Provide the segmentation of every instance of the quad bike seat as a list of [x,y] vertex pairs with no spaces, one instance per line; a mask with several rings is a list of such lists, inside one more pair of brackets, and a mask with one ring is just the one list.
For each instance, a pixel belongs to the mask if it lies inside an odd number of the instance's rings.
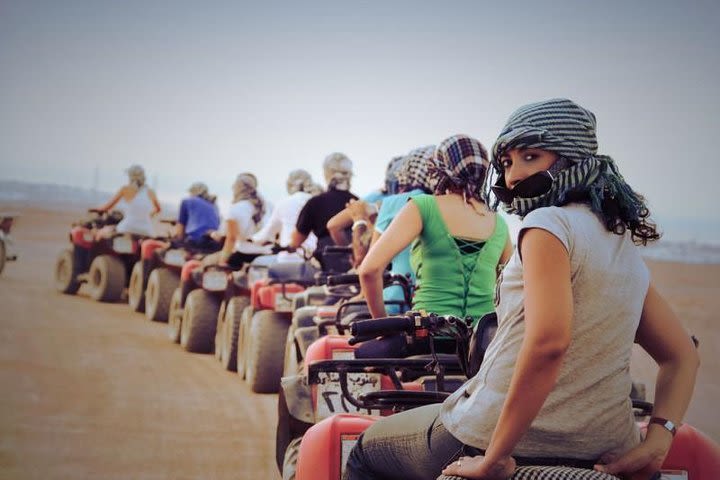
[[306,285],[311,285],[315,283],[314,277],[317,270],[312,266],[305,262],[290,262],[286,263],[274,263],[268,267],[268,275],[270,280],[277,283],[288,283],[286,282],[300,283]]

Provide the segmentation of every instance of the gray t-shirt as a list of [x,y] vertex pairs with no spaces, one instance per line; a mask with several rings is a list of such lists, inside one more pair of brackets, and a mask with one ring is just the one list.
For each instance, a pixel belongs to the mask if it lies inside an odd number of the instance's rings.
[[[514,450],[514,455],[538,457],[557,456],[593,460],[608,452],[624,452],[641,441],[634,421],[629,396],[631,388],[629,365],[634,338],[649,285],[649,272],[629,234],[622,236],[609,232],[587,205],[572,204],[562,207],[539,208],[524,217],[521,229],[540,228],[556,236],[569,252],[574,313],[571,344],[565,356],[557,382],[534,421]],[[478,373],[443,403],[441,420],[450,433],[466,444],[485,449],[497,422],[507,393],[524,334],[523,266],[517,248],[503,272],[496,295],[498,329]]]

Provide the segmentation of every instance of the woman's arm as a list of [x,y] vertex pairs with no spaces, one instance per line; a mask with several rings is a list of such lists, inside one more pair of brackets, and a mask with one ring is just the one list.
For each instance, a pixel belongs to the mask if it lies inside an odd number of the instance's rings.
[[406,247],[421,233],[423,225],[421,216],[417,205],[413,202],[408,202],[393,220],[387,229],[371,247],[358,270],[362,289],[366,297],[369,309],[374,319],[386,315],[385,307],[382,295],[383,288],[382,279],[382,274],[391,259]]
[[154,216],[161,212],[161,207],[159,202],[155,193],[152,189],[148,189],[148,193],[153,204],[154,208],[155,209],[151,212],[151,216]]
[[[653,416],[665,418],[679,426],[689,404],[694,387],[697,370],[699,366],[699,357],[690,337],[668,304],[651,283],[645,300],[639,326],[636,335],[636,340],[651,356],[659,366],[656,383]],[[651,424],[648,428],[646,437],[641,444],[610,464],[597,466],[595,469],[609,473],[652,473],[660,468],[672,442],[672,434],[661,425]]]
[[262,229],[257,232],[251,237],[253,242],[260,244],[273,240],[280,231],[282,227],[282,223],[279,216],[279,208],[274,208],[270,217]]
[[122,187],[111,199],[110,201],[98,209],[99,210],[105,212],[110,211],[120,200],[123,196],[125,191],[125,187]]
[[511,475],[515,464],[511,456],[516,445],[535,418],[555,385],[566,350],[570,346],[573,311],[570,264],[568,252],[558,238],[543,229],[532,228],[525,231],[520,245],[523,262],[525,331],[508,392],[495,428],[484,457],[461,458],[462,464],[461,472],[457,472],[457,464],[450,465],[444,474],[460,474],[464,477],[475,479],[505,479]]
[[223,265],[227,263],[227,259],[232,255],[236,241],[238,237],[238,222],[232,219],[228,219],[226,222],[226,234],[223,247],[221,251],[221,257],[220,264]]
[[349,242],[345,234],[345,230],[352,225],[353,219],[349,208],[345,208],[334,216],[327,222],[326,226],[334,243],[341,246],[348,245]]

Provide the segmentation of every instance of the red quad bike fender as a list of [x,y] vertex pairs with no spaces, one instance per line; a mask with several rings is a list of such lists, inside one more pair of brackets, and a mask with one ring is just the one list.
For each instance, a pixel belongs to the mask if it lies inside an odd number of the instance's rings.
[[[707,436],[690,425],[684,423],[677,431],[670,449],[662,467],[665,470],[684,470],[688,472],[688,480],[709,480],[720,479],[720,446]],[[647,424],[643,423],[640,428],[647,429]]]
[[190,280],[191,272],[198,268],[202,265],[201,261],[192,259],[186,262],[183,266],[181,270],[181,281],[185,282]]
[[141,260],[151,260],[155,251],[167,247],[169,244],[160,240],[152,239],[146,239],[141,242]]
[[[354,358],[354,351],[358,345],[349,345],[348,341],[350,337],[337,335],[328,335],[318,339],[309,346],[306,355],[304,370],[306,376],[308,373],[308,366],[314,362],[322,360],[345,359],[350,359]],[[383,374],[380,378],[380,390],[396,390],[391,378]],[[412,391],[423,391],[422,384],[415,382],[402,382],[403,390]],[[313,410],[318,411],[318,386],[314,383],[311,387],[311,394]],[[382,416],[387,416],[393,414],[392,409],[387,409],[380,412]]]
[[71,243],[77,246],[82,248],[87,249],[91,248],[94,241],[94,233],[90,229],[80,226],[76,226],[71,229],[70,235],[70,239]]
[[[311,427],[304,435],[300,448],[295,480],[339,480],[349,452],[359,436],[364,431],[380,417],[345,414],[339,414],[328,418]],[[709,438],[690,425],[684,424],[678,430],[662,468],[664,470],[683,470],[687,472],[689,480],[717,480],[720,476],[720,446]]]
[[262,310],[276,310],[276,299],[277,295],[282,295],[283,291],[290,296],[294,296],[296,294],[304,291],[305,287],[294,283],[278,284],[270,284],[268,279],[263,279],[254,283],[251,288],[251,302],[252,306],[255,311]]
[[322,421],[313,426],[304,434],[300,448],[295,480],[339,480],[348,455],[360,434],[368,428],[378,417],[363,416],[346,414],[337,414]]

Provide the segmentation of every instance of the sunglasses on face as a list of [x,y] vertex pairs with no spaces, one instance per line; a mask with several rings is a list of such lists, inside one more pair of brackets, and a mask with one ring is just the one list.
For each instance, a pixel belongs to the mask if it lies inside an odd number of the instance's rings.
[[504,173],[500,175],[495,184],[491,188],[496,197],[503,203],[510,204],[516,198],[531,198],[540,196],[550,191],[554,180],[552,174],[547,171],[542,171],[529,176],[517,183],[513,189],[507,188],[504,176]]

